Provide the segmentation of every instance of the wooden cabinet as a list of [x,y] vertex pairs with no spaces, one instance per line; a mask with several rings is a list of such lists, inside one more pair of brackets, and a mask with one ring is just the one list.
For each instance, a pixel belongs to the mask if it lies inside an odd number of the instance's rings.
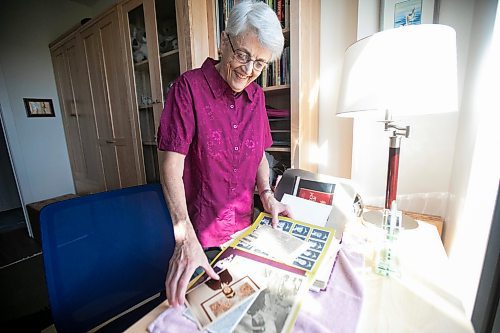
[[265,87],[266,104],[277,109],[290,109],[289,127],[274,126],[272,118],[270,125],[274,141],[278,142],[288,134],[290,146],[275,145],[267,150],[283,165],[293,168],[298,168],[317,173],[318,166],[314,161],[314,155],[317,151],[318,144],[319,110],[319,75],[320,53],[319,45],[320,31],[320,0],[313,0],[305,1],[293,0],[283,1],[287,7],[284,11],[289,15],[287,24],[283,32],[285,37],[285,48],[289,48],[289,68],[290,84]]
[[181,72],[200,65],[207,55],[215,53],[215,47],[210,48],[207,25],[210,20],[206,10],[209,0],[124,0],[97,17],[65,34],[53,42],[50,46],[72,171],[77,193],[83,194],[159,181],[156,135],[167,87]]
[[215,54],[214,47],[210,52],[209,45],[207,0],[173,0],[169,1],[161,0],[130,0],[122,2],[119,6],[123,23],[123,35],[125,40],[127,65],[130,84],[130,102],[136,116],[136,136],[141,147],[139,156],[145,177],[144,181],[148,183],[160,181],[158,157],[156,143],[156,136],[163,107],[163,103],[170,85],[182,72],[200,66],[205,59],[211,52]]
[[126,65],[124,47],[121,41],[121,35],[119,18],[117,10],[113,10],[83,29],[80,34],[83,44],[83,48],[92,95],[92,105],[96,119],[98,151],[102,159],[106,189],[113,189],[142,184],[142,177],[139,168],[138,150],[133,135],[133,128],[132,115],[127,97],[127,77],[124,70]]
[[163,88],[168,88],[169,84],[179,76],[180,71],[179,48],[176,17],[175,2],[171,1],[131,0],[121,5],[121,13],[124,24],[123,35],[125,39],[127,66],[129,74],[131,104],[137,119],[136,133],[141,149],[140,157],[144,171],[146,183],[156,182],[160,181],[158,158],[156,143],[156,133],[163,107],[163,103],[166,92]]
[[91,106],[91,93],[86,74],[86,67],[83,58],[83,49],[78,36],[73,36],[61,45],[57,45],[51,51],[53,65],[60,104],[69,156],[75,186],[77,193],[90,193],[105,190],[104,176],[98,146],[94,112]]
[[124,70],[125,64],[119,17],[116,9],[112,8],[98,18],[89,22],[50,46],[62,113],[68,149],[76,191],[80,194],[90,193],[142,184],[142,177],[139,166],[138,150],[133,136],[130,107],[127,100],[127,77]]

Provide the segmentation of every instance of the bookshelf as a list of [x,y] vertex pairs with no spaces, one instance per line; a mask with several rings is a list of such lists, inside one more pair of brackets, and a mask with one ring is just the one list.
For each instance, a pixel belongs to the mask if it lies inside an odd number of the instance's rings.
[[[319,51],[320,11],[320,0],[301,1],[297,0],[262,0],[275,10],[282,24],[285,41],[283,56],[262,73],[256,82],[262,86],[266,97],[266,104],[270,109],[289,110],[289,116],[276,118],[269,115],[270,126],[274,144],[265,151],[273,156],[274,162],[270,162],[270,166],[279,174],[287,168],[298,168],[317,173],[317,165],[310,159],[318,145],[318,129]],[[224,28],[228,13],[237,0],[214,0],[213,5],[215,12],[215,34],[217,42]]]
[[283,85],[279,85],[263,87],[264,92],[268,95],[272,95],[274,91],[275,92],[278,92],[288,90],[288,92],[290,88],[290,84],[285,84]]

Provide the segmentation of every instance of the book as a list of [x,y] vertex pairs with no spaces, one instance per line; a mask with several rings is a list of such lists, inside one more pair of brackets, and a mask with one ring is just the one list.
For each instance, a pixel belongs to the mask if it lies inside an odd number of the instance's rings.
[[191,281],[186,296],[186,302],[191,316],[200,327],[217,332],[216,327],[230,328],[237,332],[259,331],[289,332],[295,321],[303,295],[307,292],[314,281],[314,277],[330,245],[335,231],[331,229],[319,227],[281,216],[276,230],[271,228],[271,215],[262,212],[254,223],[236,238],[231,245],[223,250],[211,264],[220,277],[218,281],[210,279],[205,273]]
[[[192,316],[200,329],[209,329],[215,327],[235,327],[235,331],[242,331],[240,327],[248,327],[249,317],[252,324],[252,318],[260,316],[266,318],[272,313],[278,314],[281,319],[277,322],[266,323],[266,325],[274,325],[276,332],[288,332],[293,325],[300,300],[309,287],[308,279],[303,270],[298,269],[269,260],[233,247],[227,247],[214,261],[213,268],[221,277],[221,281],[209,279],[205,273],[191,286],[186,294],[186,304]],[[256,297],[251,305],[241,312],[241,308],[251,297]],[[279,305],[272,301],[281,298],[286,302]],[[259,304],[256,310],[255,302]]]
[[[261,213],[251,227],[235,241],[235,247],[244,251],[269,259],[290,265],[295,268],[306,271],[310,277],[314,275],[327,251],[335,235],[335,230],[331,228],[326,228],[280,216],[277,229],[307,243],[307,247],[301,247],[300,251],[291,251],[287,246],[280,250],[282,251],[274,250],[269,254],[263,249],[259,247],[248,246],[248,240],[259,226],[271,226],[272,216],[266,213]],[[290,253],[285,260],[276,256],[275,253],[284,251]],[[307,255],[311,250],[316,256]]]
[[330,205],[334,204],[333,203],[334,194],[336,185],[331,183],[327,183],[318,181],[303,179],[299,176],[296,176],[294,186],[293,195],[305,199],[324,204]]
[[297,195],[298,197],[312,201],[328,205],[331,205],[333,201],[333,195],[332,193],[328,193],[312,190],[310,189],[300,188]]
[[293,236],[293,235],[281,229],[273,229],[270,224],[263,224],[258,228],[254,229],[251,233],[241,238],[236,246],[257,254],[263,256],[280,261],[280,262],[289,263],[301,253],[302,253],[310,246],[306,241]]
[[316,292],[322,291],[326,289],[328,283],[335,264],[338,252],[340,249],[340,241],[334,238],[330,245],[326,255],[325,259],[322,264],[319,268],[315,276],[315,279],[312,286],[311,285],[309,289]]

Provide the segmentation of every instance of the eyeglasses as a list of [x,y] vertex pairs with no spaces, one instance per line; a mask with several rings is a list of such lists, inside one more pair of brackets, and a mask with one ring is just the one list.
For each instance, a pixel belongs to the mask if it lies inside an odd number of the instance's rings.
[[253,62],[253,69],[256,71],[261,72],[268,64],[267,62],[259,60],[252,60],[250,55],[247,53],[241,50],[235,50],[232,43],[230,38],[228,34],[227,36],[233,53],[237,61],[241,63],[242,64],[247,64],[251,62]]

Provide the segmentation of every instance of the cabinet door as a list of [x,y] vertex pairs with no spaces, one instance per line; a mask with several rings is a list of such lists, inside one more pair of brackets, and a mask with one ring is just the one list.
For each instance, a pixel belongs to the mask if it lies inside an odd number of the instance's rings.
[[175,1],[129,0],[122,5],[122,16],[125,28],[123,33],[126,37],[127,56],[129,64],[131,81],[134,88],[131,92],[133,98],[132,103],[135,107],[138,120],[140,133],[146,182],[156,182],[160,181],[158,158],[156,143],[156,134],[166,94],[165,89],[179,76],[179,50],[178,45]]
[[103,165],[106,188],[111,189],[137,185],[142,183],[141,175],[138,166],[138,153],[133,136],[133,122],[128,101],[125,68],[125,55],[122,48],[119,20],[117,11],[113,10],[81,33],[88,70],[88,78],[90,83],[92,95],[92,102],[97,128],[97,138]]
[[138,121],[138,127],[136,131],[139,137],[141,165],[144,176],[147,183],[159,182],[159,175],[158,158],[156,146],[156,131],[162,107],[160,70],[158,58],[158,47],[156,40],[155,8],[153,0],[131,0],[124,3],[122,7],[122,17],[124,24],[125,43],[131,87],[130,91],[132,108]]
[[[77,183],[85,179],[85,171],[84,158],[77,117],[77,112],[75,108],[75,100],[73,95],[72,80],[68,67],[68,63],[65,44],[52,53],[52,58],[56,81],[60,102],[68,151],[75,187],[78,187]],[[74,44],[71,40],[69,43]]]
[[68,150],[76,191],[79,194],[93,193],[105,190],[102,166],[98,146],[94,115],[90,106],[90,92],[88,83],[85,79],[85,65],[76,36],[57,49],[52,52],[52,57],[56,81],[60,102]]

